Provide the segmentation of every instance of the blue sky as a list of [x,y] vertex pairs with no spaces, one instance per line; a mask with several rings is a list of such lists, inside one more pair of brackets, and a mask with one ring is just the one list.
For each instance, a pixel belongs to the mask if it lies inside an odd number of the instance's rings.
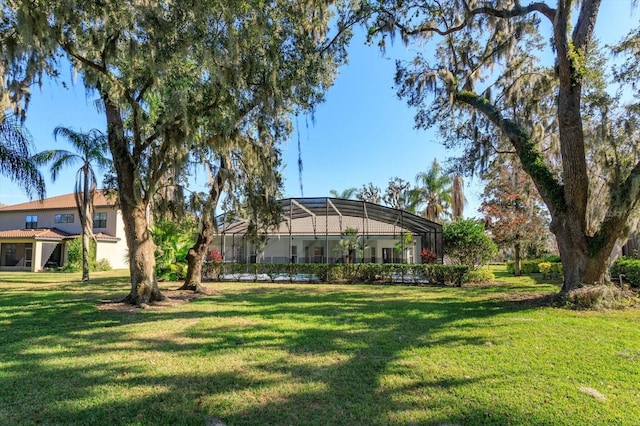
[[[413,111],[397,98],[393,83],[396,59],[411,54],[399,41],[389,49],[384,57],[375,46],[365,46],[362,37],[356,36],[350,46],[349,64],[341,68],[335,83],[327,94],[325,103],[318,106],[314,119],[298,117],[298,128],[302,151],[304,196],[328,196],[331,189],[340,191],[349,187],[360,187],[370,181],[383,189],[391,177],[397,176],[413,183],[416,173],[427,170],[435,157],[442,163],[455,153],[445,151],[435,130],[424,131],[414,129]],[[103,116],[97,113],[93,104],[94,96],[87,96],[80,81],[66,89],[54,82],[44,82],[42,90],[34,89],[26,124],[36,144],[36,150],[70,148],[64,141],[55,142],[52,135],[54,127],[63,126],[85,131],[95,128],[104,130],[106,126]],[[599,17],[597,35],[609,42],[617,40],[626,33],[632,22],[637,24],[636,13],[631,16],[629,2],[625,0],[604,0]],[[301,195],[298,178],[297,159],[297,132],[293,132],[289,142],[282,146],[283,151],[285,187],[284,192],[285,197],[296,197]],[[46,170],[42,170],[47,180],[47,197],[72,192],[75,171],[71,169],[54,183]],[[28,197],[5,177],[0,175],[0,203],[13,204],[28,201]],[[477,179],[466,179],[465,189],[468,203],[464,216],[476,216],[483,184]],[[71,69],[62,71],[68,76],[72,75]]]

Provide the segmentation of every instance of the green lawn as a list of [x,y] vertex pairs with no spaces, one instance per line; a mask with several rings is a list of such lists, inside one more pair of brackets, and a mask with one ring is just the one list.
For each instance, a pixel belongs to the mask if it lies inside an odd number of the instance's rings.
[[558,290],[553,283],[539,283],[529,278],[512,279],[500,273],[497,285],[450,288],[386,286],[259,284],[207,284],[213,295],[182,305],[159,309],[127,311],[100,310],[100,300],[126,296],[129,287],[124,272],[93,273],[91,283],[80,283],[80,274],[30,274],[0,273],[0,425],[56,424],[197,425],[214,424],[216,419],[228,425],[273,424],[283,425],[536,424],[638,424],[640,416],[640,310],[588,312],[536,306],[536,298]]

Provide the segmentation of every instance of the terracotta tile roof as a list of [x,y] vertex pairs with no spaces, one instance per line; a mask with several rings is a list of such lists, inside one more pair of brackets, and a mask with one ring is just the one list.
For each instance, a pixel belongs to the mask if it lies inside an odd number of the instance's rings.
[[75,235],[66,232],[56,228],[42,228],[40,229],[26,229],[12,230],[0,231],[0,239],[11,239],[24,238],[40,240],[41,239],[49,239],[60,240],[74,237]]
[[[40,240],[47,239],[60,240],[80,237],[80,234],[72,234],[56,228],[40,228],[38,229],[21,229],[0,231],[0,239],[33,239]],[[117,241],[121,239],[105,233],[100,232],[95,234],[96,240]]]
[[[74,193],[52,197],[41,200],[32,201],[24,203],[0,207],[0,212],[27,211],[31,211],[59,209],[76,208]],[[103,191],[99,190],[95,193],[94,204],[97,207],[115,206],[115,197],[111,198],[106,197]]]
[[121,239],[120,238],[106,234],[101,232],[93,234],[97,240],[107,240],[118,241]]

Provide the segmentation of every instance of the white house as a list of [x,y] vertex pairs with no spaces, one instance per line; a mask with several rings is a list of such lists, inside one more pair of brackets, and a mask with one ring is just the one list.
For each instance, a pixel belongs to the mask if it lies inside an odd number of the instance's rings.
[[[48,266],[62,266],[67,258],[65,247],[67,241],[80,237],[82,232],[73,193],[15,205],[0,207],[0,270],[39,271]],[[94,200],[94,233],[97,241],[96,252],[96,260],[106,259],[113,269],[128,268],[126,260],[127,247],[124,232],[124,226],[120,210],[115,206],[115,199],[108,199],[102,191],[97,191]]]
[[[220,224],[220,232],[211,247],[220,251],[225,262],[254,263],[327,263],[350,262],[393,263],[420,263],[420,251],[426,248],[435,255],[437,261],[443,262],[442,225],[404,211],[362,201],[331,198],[291,198],[281,200],[282,214],[280,224],[267,231],[268,239],[264,247],[256,247],[247,239],[248,221],[241,220]],[[355,248],[349,254],[345,247],[349,238]]]

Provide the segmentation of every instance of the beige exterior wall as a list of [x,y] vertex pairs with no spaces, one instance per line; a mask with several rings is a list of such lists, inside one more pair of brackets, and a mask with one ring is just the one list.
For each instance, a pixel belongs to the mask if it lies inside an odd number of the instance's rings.
[[[26,217],[29,215],[35,215],[38,217],[37,228],[57,228],[66,232],[73,233],[81,233],[81,228],[77,213],[74,209],[63,209],[59,210],[53,210],[28,212],[24,211],[16,212],[3,212],[0,217],[0,230],[26,229]],[[74,223],[55,223],[55,214],[74,214]]]
[[120,210],[109,208],[106,208],[95,211],[107,212],[107,228],[102,229],[100,228],[95,229],[96,232],[103,232],[110,235],[118,237],[119,241],[99,241],[96,248],[96,260],[106,259],[113,269],[127,269],[129,266],[126,257],[128,250],[125,235],[124,224]]
[[109,235],[118,237],[124,239],[124,230],[120,210],[114,208],[108,207],[103,207],[99,208],[95,208],[94,213],[107,213],[107,219],[106,228],[100,228],[96,227],[94,222],[94,232],[102,232]]
[[[80,234],[82,230],[78,214],[76,209],[60,209],[56,210],[41,210],[30,212],[26,211],[14,212],[4,212],[0,214],[0,230],[26,229],[26,217],[36,215],[38,219],[37,224],[37,228],[56,228],[69,233],[76,234]],[[119,210],[109,207],[99,207],[95,209],[95,213],[107,213],[107,224],[106,228],[94,228],[94,232],[102,232],[112,236],[123,237],[122,219]],[[58,214],[73,214],[74,218],[74,223],[55,223],[55,216]]]
[[[82,229],[76,208],[40,210],[34,211],[4,212],[0,213],[0,230],[17,230],[26,228],[26,216],[31,215],[38,215],[37,228],[56,228],[71,234],[81,234]],[[116,237],[118,241],[98,241],[96,252],[96,260],[106,259],[113,269],[129,268],[125,258],[127,251],[127,247],[122,216],[120,210],[112,207],[95,207],[95,213],[106,213],[107,217],[106,227],[94,227],[94,232],[101,233]],[[47,259],[43,255],[43,249],[49,242],[29,240],[12,240],[10,242],[24,243],[29,242],[33,243],[33,258],[32,267],[27,269],[33,271],[42,270]],[[55,223],[56,214],[74,214],[74,223]],[[66,260],[66,251],[63,251],[65,262]]]

